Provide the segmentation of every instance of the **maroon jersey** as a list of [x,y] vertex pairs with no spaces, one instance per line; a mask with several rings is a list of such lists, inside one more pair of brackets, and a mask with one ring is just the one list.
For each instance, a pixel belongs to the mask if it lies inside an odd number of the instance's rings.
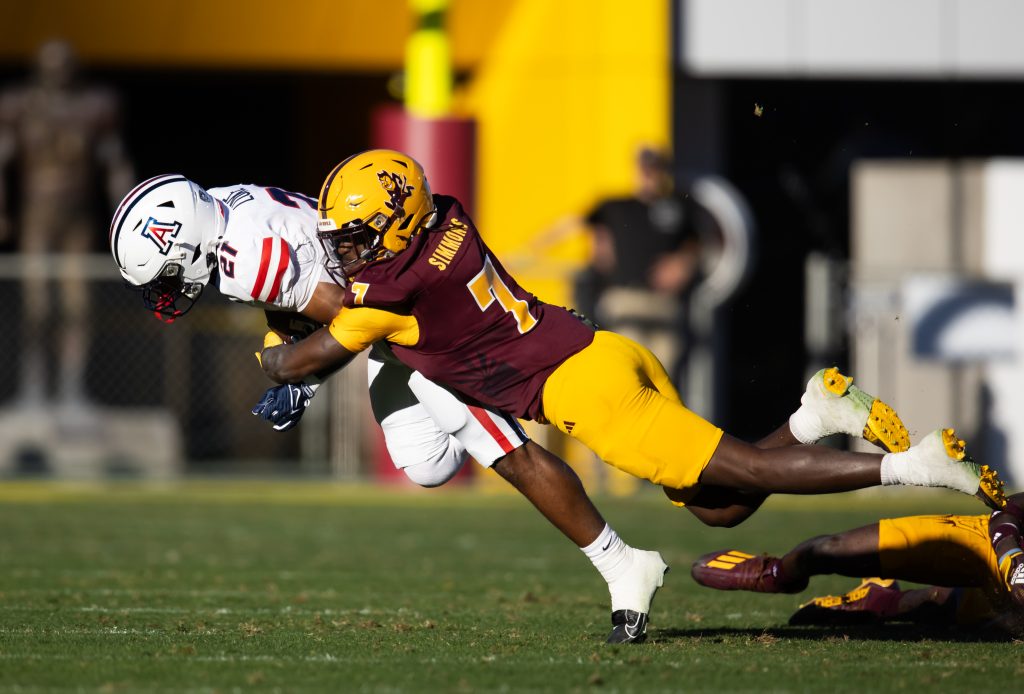
[[411,347],[392,344],[393,351],[402,361],[431,380],[448,385],[482,403],[523,418],[536,419],[542,416],[541,392],[547,377],[567,358],[593,342],[593,331],[563,308],[544,303],[518,285],[484,243],[474,225],[454,197],[434,195],[440,223],[414,237],[408,249],[389,259],[372,263],[356,275],[344,296],[345,307],[367,306],[415,317],[419,328],[419,341]]

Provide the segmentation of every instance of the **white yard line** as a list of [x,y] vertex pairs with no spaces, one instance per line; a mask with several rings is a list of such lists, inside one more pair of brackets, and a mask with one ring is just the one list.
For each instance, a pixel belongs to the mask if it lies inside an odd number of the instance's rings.
[[[68,635],[84,635],[91,636],[100,635],[123,636],[150,635],[168,635],[171,631],[156,629],[141,629],[113,626],[114,627],[100,628],[64,627],[54,628],[0,628],[0,634],[19,635],[47,635],[51,634]],[[199,635],[214,635],[214,632],[189,632],[188,636]]]
[[31,597],[41,595],[52,594],[68,596],[75,595],[127,596],[154,595],[173,597],[200,597],[231,598],[246,597],[275,598],[303,596],[304,598],[335,599],[341,597],[341,593],[335,590],[309,591],[300,589],[292,591],[270,590],[263,589],[243,590],[194,589],[188,590],[156,588],[85,588],[73,587],[47,588],[22,588],[10,590],[0,590],[0,595],[7,597]]
[[[187,655],[179,656],[191,662],[211,662],[224,663],[235,662],[286,663],[305,662],[324,663],[365,662],[373,658],[364,654],[354,658],[344,658],[331,654],[318,654],[306,656],[239,655],[220,654],[211,656]],[[93,653],[80,655],[34,653],[0,653],[0,660],[74,661],[94,660],[113,661],[123,661],[127,660],[144,661],[168,658],[163,654],[158,658],[150,656],[101,655]]]
[[390,615],[414,618],[423,618],[421,614],[404,608],[394,609],[359,608],[344,609],[299,607],[286,606],[279,608],[238,608],[193,606],[171,607],[111,607],[94,605],[55,607],[51,606],[35,607],[20,605],[0,605],[0,612],[44,612],[48,614],[59,612],[71,612],[117,614],[195,614],[234,615],[247,616],[256,614],[263,615],[357,615],[361,616],[378,615]]

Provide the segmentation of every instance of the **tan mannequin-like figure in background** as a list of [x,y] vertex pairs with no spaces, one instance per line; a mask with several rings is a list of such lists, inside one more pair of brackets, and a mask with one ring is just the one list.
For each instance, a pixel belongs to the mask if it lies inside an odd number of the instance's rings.
[[[0,92],[0,242],[16,237],[17,250],[24,255],[22,346],[20,360],[18,398],[22,405],[42,405],[48,399],[45,336],[51,325],[56,331],[55,357],[59,367],[52,386],[59,404],[74,405],[85,401],[84,369],[88,350],[88,328],[89,286],[82,272],[72,266],[55,275],[45,262],[48,254],[63,254],[72,264],[98,244],[98,218],[106,217],[106,210],[95,210],[96,184],[103,177],[107,196],[113,206],[128,189],[134,176],[118,132],[119,108],[113,93],[76,82],[76,59],[69,44],[53,40],[40,47],[32,82]],[[13,222],[8,199],[10,173],[17,177],[20,194],[18,223]],[[57,276],[57,303],[50,299],[49,278]]]

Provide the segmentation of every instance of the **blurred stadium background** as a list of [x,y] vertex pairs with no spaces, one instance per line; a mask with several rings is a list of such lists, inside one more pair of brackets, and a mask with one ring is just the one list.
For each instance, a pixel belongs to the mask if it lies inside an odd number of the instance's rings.
[[[137,179],[177,171],[208,187],[247,181],[315,195],[328,169],[353,151],[398,141],[424,162],[437,190],[442,177],[470,198],[479,227],[525,285],[551,302],[570,302],[570,280],[587,253],[582,230],[541,249],[538,241],[557,221],[631,188],[635,150],[642,144],[671,147],[678,179],[694,180],[693,193],[715,213],[719,230],[707,279],[693,294],[694,337],[683,379],[683,393],[692,408],[740,436],[754,438],[787,418],[810,372],[833,362],[849,369],[866,388],[895,403],[914,434],[953,423],[981,458],[1024,481],[1024,318],[1020,309],[1024,275],[1024,81],[1024,4],[1013,0],[568,0],[423,0],[371,3],[354,0],[151,0],[147,2],[41,0],[0,3],[0,93],[30,81],[37,52],[48,39],[64,39],[78,54],[84,80],[117,95],[124,151]],[[17,251],[26,181],[16,157],[0,178],[14,233],[0,249],[0,474],[108,475],[261,474],[391,478],[365,402],[365,374],[356,368],[335,380],[295,431],[278,435],[248,412],[268,384],[250,356],[262,336],[262,312],[231,307],[210,290],[188,318],[166,327],[145,313],[137,295],[124,289],[104,246],[111,209],[100,173],[90,175],[97,203],[91,254],[74,261],[55,253],[30,261]],[[21,327],[26,276],[55,280],[72,274],[86,279],[90,298],[83,403],[61,403],[53,368],[42,404],[25,402],[18,385],[29,361]],[[631,489],[561,439],[545,438],[596,486],[612,491]],[[55,335],[62,321],[56,313],[47,325]]]

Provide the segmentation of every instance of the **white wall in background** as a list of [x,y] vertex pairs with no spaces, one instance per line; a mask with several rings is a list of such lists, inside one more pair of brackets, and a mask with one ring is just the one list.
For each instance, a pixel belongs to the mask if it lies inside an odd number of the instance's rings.
[[1024,42],[1020,35],[1024,25],[1024,2],[1017,0],[681,0],[681,66],[696,76],[749,76],[907,78],[1024,78]]

